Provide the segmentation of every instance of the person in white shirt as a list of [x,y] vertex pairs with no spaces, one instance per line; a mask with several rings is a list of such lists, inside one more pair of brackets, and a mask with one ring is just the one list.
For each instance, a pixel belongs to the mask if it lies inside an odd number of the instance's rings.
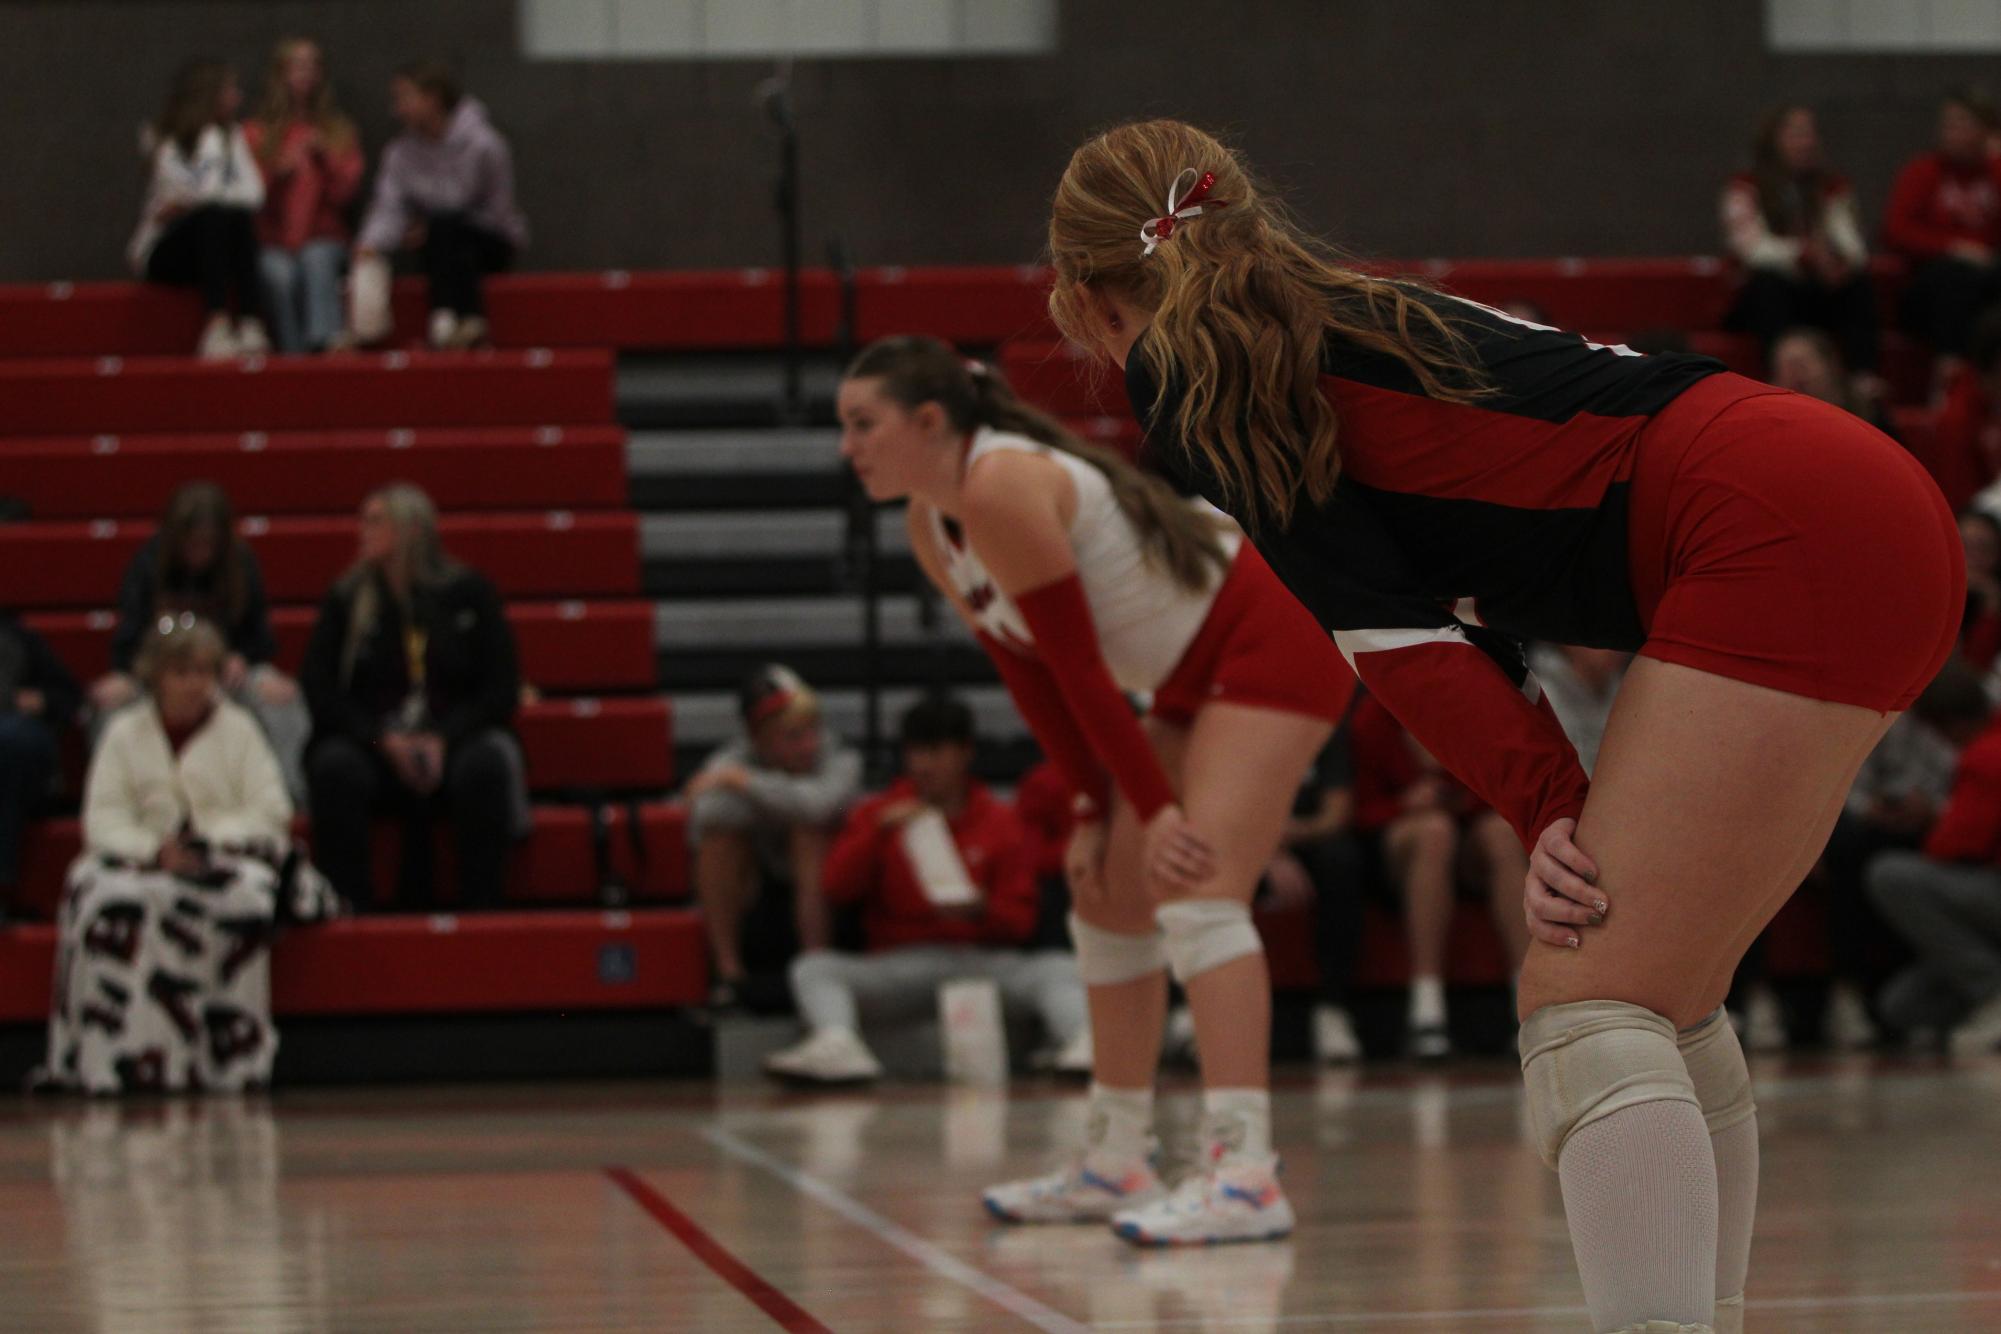
[[264,181],[238,120],[242,98],[234,72],[220,61],[196,60],[180,69],[161,118],[149,129],[151,176],[140,219],[127,251],[133,272],[151,282],[198,288],[208,317],[197,353],[209,360],[266,353],[270,346],[264,320],[255,216],[265,199]]
[[40,1079],[50,1086],[95,1093],[236,1090],[268,1084],[278,1041],[270,1020],[269,949],[275,922],[328,916],[339,907],[326,883],[291,847],[292,806],[282,774],[258,722],[219,691],[219,673],[228,649],[212,623],[187,615],[163,617],[135,664],[148,698],[112,720],[89,767],[82,812],[85,849],[72,867],[58,913],[59,940],[47,1062]]

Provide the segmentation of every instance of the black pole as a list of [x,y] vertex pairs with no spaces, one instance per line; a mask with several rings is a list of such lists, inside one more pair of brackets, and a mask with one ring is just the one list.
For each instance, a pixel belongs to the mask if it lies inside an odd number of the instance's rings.
[[800,300],[801,234],[798,137],[790,99],[791,63],[783,61],[774,75],[759,85],[757,97],[779,133],[779,166],[773,201],[779,216],[783,278],[783,390],[779,418],[790,425],[805,419],[802,380],[803,353]]

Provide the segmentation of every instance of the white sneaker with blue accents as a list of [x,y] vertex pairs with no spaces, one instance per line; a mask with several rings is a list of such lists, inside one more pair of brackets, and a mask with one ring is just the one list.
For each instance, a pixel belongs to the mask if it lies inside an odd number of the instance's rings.
[[1276,1158],[1260,1159],[1247,1155],[1229,1155],[1181,1182],[1171,1193],[1154,1203],[1118,1212],[1111,1221],[1115,1234],[1136,1245],[1151,1247],[1274,1241],[1289,1235],[1295,1224],[1295,1215],[1276,1178]]
[[1120,1211],[1151,1203],[1165,1195],[1165,1187],[1147,1159],[1118,1160],[1086,1154],[1070,1165],[1046,1175],[993,1186],[983,1193],[982,1200],[988,1212],[1001,1221],[1019,1224],[1104,1222]]

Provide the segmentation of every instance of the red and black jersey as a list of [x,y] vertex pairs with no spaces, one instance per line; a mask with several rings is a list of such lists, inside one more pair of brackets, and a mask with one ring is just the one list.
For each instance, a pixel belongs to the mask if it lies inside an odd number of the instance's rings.
[[[1432,754],[1505,817],[1530,844],[1552,820],[1579,813],[1588,783],[1523,660],[1522,639],[1632,650],[1645,639],[1628,574],[1627,493],[1639,434],[1650,418],[1691,385],[1726,368],[1712,359],[1682,354],[1644,356],[1522,321],[1457,298],[1420,290],[1414,294],[1459,327],[1490,391],[1468,405],[1432,398],[1399,359],[1329,336],[1320,387],[1340,416],[1341,479],[1327,503],[1300,502],[1288,524],[1244,514],[1253,542],[1294,595],[1331,633],[1360,678]],[[1142,461],[1184,490],[1233,507],[1199,452],[1172,437],[1175,388],[1158,404],[1143,337],[1128,360],[1127,387],[1134,411],[1150,428]]]

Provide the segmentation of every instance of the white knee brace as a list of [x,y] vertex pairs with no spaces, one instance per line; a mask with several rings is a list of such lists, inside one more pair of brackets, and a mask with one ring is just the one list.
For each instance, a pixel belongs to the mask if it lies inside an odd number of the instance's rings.
[[1717,1134],[1756,1114],[1747,1064],[1738,1038],[1721,1007],[1700,1023],[1678,1033],[1677,1044],[1711,1135]]
[[1543,1007],[1522,1023],[1519,1038],[1531,1129],[1544,1162],[1554,1169],[1565,1141],[1580,1127],[1626,1107],[1657,1100],[1682,1100],[1700,1107],[1690,1075],[1676,1046],[1676,1029],[1666,1018],[1641,1006],[1615,1001],[1589,1001]]
[[1156,931],[1141,936],[1109,931],[1090,924],[1073,912],[1068,919],[1070,932],[1076,954],[1080,979],[1086,986],[1112,985],[1134,980],[1163,970],[1167,965],[1167,956],[1160,934]]
[[1156,909],[1155,915],[1165,935],[1165,949],[1174,977],[1184,985],[1193,977],[1241,957],[1262,951],[1262,941],[1252,922],[1247,905],[1230,899],[1188,899],[1169,902]]

